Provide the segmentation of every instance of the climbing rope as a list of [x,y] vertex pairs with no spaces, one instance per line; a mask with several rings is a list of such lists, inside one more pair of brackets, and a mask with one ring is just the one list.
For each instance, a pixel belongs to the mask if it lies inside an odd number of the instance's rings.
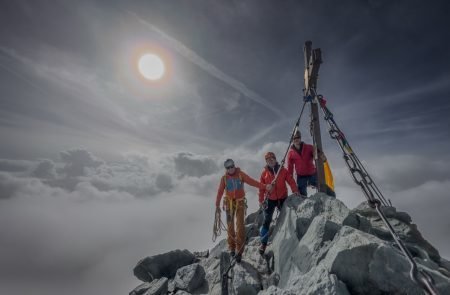
[[335,121],[331,112],[327,107],[322,95],[318,95],[317,97],[325,117],[324,118],[329,127],[329,133],[332,139],[335,139],[343,153],[343,157],[353,179],[361,188],[367,200],[370,207],[375,209],[382,220],[388,229],[391,235],[403,254],[407,259],[410,265],[410,278],[423,289],[427,294],[434,295],[440,294],[435,287],[431,276],[423,270],[418,269],[417,265],[409,251],[404,244],[395,231],[382,210],[381,206],[392,206],[391,202],[386,200],[381,192],[378,188],[373,180],[350,146],[343,133]]
[[226,231],[227,229],[226,227],[223,223],[221,219],[221,212],[220,208],[216,208],[215,217],[214,221],[213,230],[212,241],[215,242],[217,238],[217,237],[221,235],[222,230]]

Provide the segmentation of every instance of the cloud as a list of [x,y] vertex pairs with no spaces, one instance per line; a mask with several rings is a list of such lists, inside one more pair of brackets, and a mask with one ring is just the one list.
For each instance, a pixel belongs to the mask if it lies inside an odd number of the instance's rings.
[[33,164],[33,162],[24,160],[16,160],[4,159],[0,159],[0,171],[11,172],[25,172],[29,170]]
[[[26,275],[35,286],[39,286],[38,294],[56,294],[60,290],[69,290],[64,294],[107,294],[113,291],[128,292],[140,283],[131,275],[134,264],[143,257],[175,249],[205,250],[213,245],[210,239],[216,190],[224,171],[220,166],[225,158],[233,158],[240,167],[251,176],[258,179],[264,165],[264,152],[274,151],[280,161],[287,146],[286,141],[267,144],[256,150],[243,147],[223,151],[208,155],[186,153],[136,154],[113,160],[102,160],[86,150],[72,149],[61,153],[61,162],[41,159],[36,166],[45,168],[32,170],[29,176],[19,176],[9,172],[0,172],[0,234],[4,242],[0,254],[0,293],[9,294],[10,289],[20,293],[31,291],[28,284],[16,285],[19,279]],[[450,189],[449,180],[435,181],[424,178],[424,182],[412,181],[420,178],[421,169],[426,161],[417,156],[392,157],[376,161],[368,160],[377,182],[399,210],[409,212],[423,234],[447,257],[448,239],[446,232],[449,224],[445,222],[447,203],[446,192]],[[334,161],[332,167],[335,176],[337,196],[350,207],[357,205],[365,199],[358,187],[352,182],[342,162]],[[257,208],[257,189],[246,187],[249,209],[249,213]],[[73,164],[76,158],[82,163],[75,170],[74,175],[79,175],[81,171],[88,172],[76,177],[67,177],[64,168]],[[71,190],[53,184],[66,178],[74,180]],[[405,177],[399,177],[394,159],[403,161]],[[48,176],[49,170],[56,173],[54,179],[36,178],[37,175]],[[427,169],[441,169],[440,163],[431,161]],[[395,193],[385,187],[396,188]],[[330,159],[335,157],[334,153],[329,153]]]
[[191,176],[200,177],[206,175],[211,174],[218,171],[218,167],[216,163],[212,159],[204,157],[196,156],[190,153],[180,153],[175,156],[174,160],[176,172],[181,176]]
[[82,176],[87,174],[87,169],[91,168],[95,168],[101,165],[102,161],[94,158],[91,153],[85,150],[81,149],[75,149],[66,151],[60,153],[60,157],[65,164],[63,171],[67,176],[71,177]]
[[32,176],[39,178],[50,179],[52,179],[56,177],[56,173],[55,164],[52,160],[46,159],[44,159],[39,161],[38,165],[36,167],[32,172]]

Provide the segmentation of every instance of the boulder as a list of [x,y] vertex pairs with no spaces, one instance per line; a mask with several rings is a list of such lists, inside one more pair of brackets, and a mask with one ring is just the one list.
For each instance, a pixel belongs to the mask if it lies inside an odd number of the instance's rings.
[[241,263],[235,265],[233,269],[232,277],[233,277],[232,281],[231,286],[234,290],[234,294],[241,295],[248,295],[257,294],[261,289],[261,283],[258,271],[249,263],[243,260],[242,259]]
[[146,282],[150,282],[155,279],[163,277],[172,278],[174,277],[178,268],[194,263],[196,259],[194,255],[187,250],[177,250],[149,257],[147,257],[138,262],[133,271],[135,276],[142,281]]
[[176,271],[176,275],[174,280],[176,289],[184,290],[191,293],[198,288],[204,284],[205,280],[205,271],[203,267],[199,263],[195,263],[187,266],[182,267]]
[[168,279],[164,277],[163,278],[155,279],[150,284],[149,282],[150,286],[145,293],[142,294],[146,295],[163,295],[167,294],[168,290]]
[[152,283],[145,282],[137,287],[128,294],[131,295],[141,295],[147,291],[150,288],[151,284]]

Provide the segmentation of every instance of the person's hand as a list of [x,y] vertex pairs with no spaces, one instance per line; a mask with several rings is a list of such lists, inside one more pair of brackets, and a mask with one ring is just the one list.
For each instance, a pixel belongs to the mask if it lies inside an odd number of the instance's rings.
[[299,196],[297,197],[301,196],[300,192],[294,192],[293,195],[295,196]]
[[216,212],[220,212],[219,213],[221,212],[220,206],[216,206]]
[[271,184],[267,184],[266,187],[266,191],[271,191],[273,187],[273,185]]

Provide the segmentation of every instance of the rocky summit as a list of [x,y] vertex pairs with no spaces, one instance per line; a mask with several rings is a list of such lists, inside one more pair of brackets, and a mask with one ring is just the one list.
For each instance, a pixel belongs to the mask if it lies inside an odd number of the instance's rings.
[[[271,235],[265,255],[261,256],[258,252],[259,241],[258,230],[262,220],[262,214],[254,213],[246,217],[246,225],[249,238],[241,264],[235,264],[229,271],[228,288],[229,294],[262,294],[266,295],[315,294],[426,294],[409,276],[410,264],[396,245],[392,237],[375,210],[363,203],[353,210],[348,209],[341,200],[319,193],[308,198],[293,196],[288,197],[283,208],[270,227]],[[178,250],[146,258],[140,261],[134,269],[134,275],[144,282],[129,293],[130,295],[181,294],[222,294],[221,273],[226,269],[230,259],[225,238],[209,251],[192,253],[186,250]],[[404,212],[397,212],[394,207],[384,207],[383,212],[414,258],[420,269],[424,270],[431,276],[438,291],[442,294],[450,294],[450,262],[440,257],[439,252],[428,242],[422,236],[408,214]]]

